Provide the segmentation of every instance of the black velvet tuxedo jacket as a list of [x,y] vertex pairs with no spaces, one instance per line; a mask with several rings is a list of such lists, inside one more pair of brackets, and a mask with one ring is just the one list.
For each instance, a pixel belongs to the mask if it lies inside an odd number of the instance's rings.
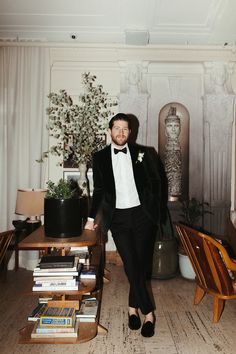
[[[133,144],[135,145],[128,144],[131,156],[135,182],[141,205],[144,211],[150,219],[151,222],[156,225],[161,222],[165,222],[167,205],[167,181],[161,161],[157,153],[154,148]],[[93,156],[93,169],[94,189],[91,207],[89,215],[90,217],[95,218],[99,210],[101,213],[103,229],[105,233],[110,227],[116,203],[115,181],[113,173],[111,153],[111,145],[110,145],[97,152]]]

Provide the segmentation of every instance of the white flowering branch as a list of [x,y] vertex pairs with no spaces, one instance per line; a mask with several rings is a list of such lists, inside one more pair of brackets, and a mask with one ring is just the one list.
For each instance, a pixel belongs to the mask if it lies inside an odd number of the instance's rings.
[[95,85],[96,76],[83,72],[82,77],[84,88],[84,93],[79,96],[79,104],[74,104],[72,99],[65,90],[60,90],[59,93],[49,93],[50,107],[46,110],[49,118],[48,125],[49,135],[56,139],[55,145],[51,146],[49,152],[61,158],[60,165],[72,155],[72,165],[76,167],[82,162],[90,166],[92,154],[104,147],[105,143],[104,135],[108,127],[108,119],[113,113],[110,108],[118,104],[116,101],[109,99],[108,94],[103,89],[103,85]]

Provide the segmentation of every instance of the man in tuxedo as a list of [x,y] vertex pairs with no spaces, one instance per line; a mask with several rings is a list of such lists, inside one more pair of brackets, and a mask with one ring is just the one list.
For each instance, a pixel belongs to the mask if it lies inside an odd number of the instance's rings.
[[93,157],[93,167],[94,189],[91,208],[85,228],[93,230],[97,227],[95,217],[101,210],[103,231],[107,232],[110,229],[116,246],[123,262],[125,271],[130,285],[129,297],[128,324],[130,329],[136,330],[142,326],[139,314],[139,309],[145,317],[140,333],[147,338],[153,336],[155,323],[154,308],[147,286],[147,278],[150,274],[150,269],[155,239],[156,227],[165,217],[167,201],[167,189],[163,177],[163,170],[158,155],[154,149],[134,144],[129,144],[128,140],[131,130],[130,118],[125,114],[119,113],[109,121],[109,131],[112,141],[110,145],[95,153]]

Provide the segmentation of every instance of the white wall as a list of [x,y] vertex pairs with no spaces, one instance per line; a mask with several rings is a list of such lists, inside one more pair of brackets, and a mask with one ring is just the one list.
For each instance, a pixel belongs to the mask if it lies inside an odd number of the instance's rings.
[[[204,140],[203,127],[203,117],[204,73],[204,63],[219,62],[234,63],[236,60],[236,54],[229,49],[219,47],[215,48],[199,47],[155,47],[151,46],[143,47],[84,45],[85,46],[51,48],[51,81],[50,85],[53,92],[64,89],[75,98],[82,91],[81,80],[81,74],[87,70],[96,75],[98,81],[110,95],[119,97],[120,93],[127,91],[127,77],[130,65],[138,65],[141,69],[140,87],[148,94],[148,102],[147,117],[141,118],[147,121],[146,136],[141,138],[148,145],[153,145],[158,151],[158,116],[162,107],[170,102],[179,102],[186,107],[190,115],[190,137],[189,195],[201,199],[203,192]],[[56,180],[62,177],[63,171],[61,167],[56,166],[57,158],[49,157],[49,178]],[[236,90],[236,76],[233,68],[230,74],[234,91]],[[108,249],[114,249],[114,244],[109,239]]]

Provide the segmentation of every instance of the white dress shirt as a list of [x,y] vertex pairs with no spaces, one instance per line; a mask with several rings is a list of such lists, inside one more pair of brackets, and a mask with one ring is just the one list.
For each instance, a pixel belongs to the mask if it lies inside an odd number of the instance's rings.
[[112,155],[112,164],[114,177],[115,181],[116,199],[116,208],[120,209],[124,209],[134,207],[140,205],[140,202],[135,182],[134,177],[131,157],[129,149],[127,143],[124,147],[123,145],[122,150],[125,146],[127,149],[127,153],[120,152],[116,154],[114,152],[114,148],[121,148],[119,147],[112,143],[111,145]]

